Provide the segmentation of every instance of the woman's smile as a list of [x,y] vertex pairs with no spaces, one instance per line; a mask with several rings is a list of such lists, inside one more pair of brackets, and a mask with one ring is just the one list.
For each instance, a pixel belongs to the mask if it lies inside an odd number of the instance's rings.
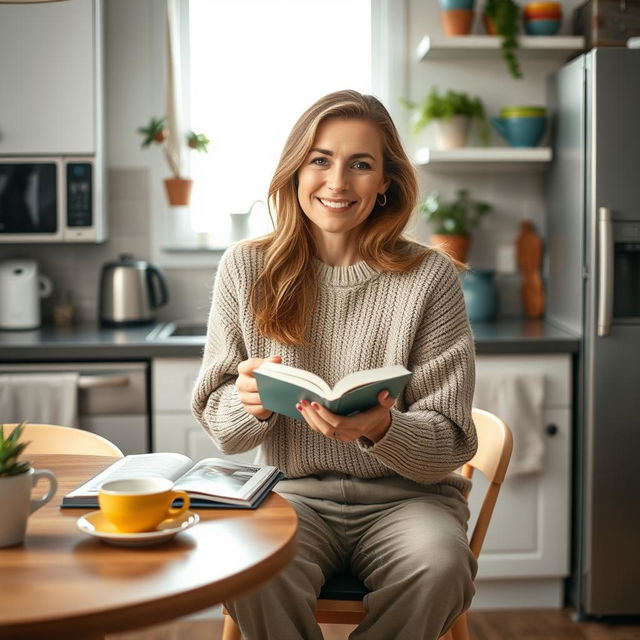
[[333,118],[324,121],[318,128],[311,148],[298,172],[298,199],[303,212],[312,224],[312,232],[320,246],[327,247],[327,242],[342,253],[357,246],[357,237],[359,230],[376,206],[376,199],[390,186],[384,175],[383,145],[380,130],[369,120]]

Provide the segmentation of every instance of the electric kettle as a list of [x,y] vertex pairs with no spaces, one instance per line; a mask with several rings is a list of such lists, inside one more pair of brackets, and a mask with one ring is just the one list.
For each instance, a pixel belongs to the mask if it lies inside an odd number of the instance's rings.
[[155,321],[154,310],[168,302],[168,289],[165,277],[159,269],[143,260],[136,260],[132,254],[120,254],[118,261],[108,262],[102,267],[99,296],[99,322],[104,326],[130,326],[147,324]]
[[53,287],[51,280],[45,276],[39,273],[37,261],[30,259],[15,258],[0,262],[0,329],[7,330],[26,330],[38,328],[41,324],[41,316],[40,299],[46,297],[51,294]]

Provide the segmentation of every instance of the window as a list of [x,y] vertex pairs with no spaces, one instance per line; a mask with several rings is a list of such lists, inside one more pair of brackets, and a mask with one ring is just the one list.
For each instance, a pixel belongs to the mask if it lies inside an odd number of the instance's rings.
[[[228,237],[231,213],[247,212],[255,200],[265,200],[268,187],[287,135],[298,117],[313,101],[331,91],[350,88],[366,93],[372,93],[371,0],[189,0],[189,86],[188,110],[191,129],[205,133],[211,140],[208,154],[190,154],[191,173],[195,183],[190,214],[193,231],[219,236],[221,241]],[[252,233],[263,233],[269,229],[267,215],[251,216]]]

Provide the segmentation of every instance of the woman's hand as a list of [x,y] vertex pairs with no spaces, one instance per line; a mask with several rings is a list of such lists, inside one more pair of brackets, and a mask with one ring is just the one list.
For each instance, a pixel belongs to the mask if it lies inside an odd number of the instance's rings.
[[253,358],[240,362],[238,366],[238,377],[235,383],[239,399],[248,413],[261,420],[267,420],[273,413],[262,406],[259,394],[257,388],[257,382],[252,372],[257,368],[266,360],[281,363],[281,356],[272,356],[266,359],[260,358]]
[[386,391],[381,391],[378,395],[378,405],[366,411],[350,416],[341,416],[331,412],[316,402],[310,403],[303,401],[296,406],[306,421],[310,428],[328,437],[345,442],[352,442],[363,436],[373,442],[380,440],[386,433],[391,423],[390,409],[396,400]]

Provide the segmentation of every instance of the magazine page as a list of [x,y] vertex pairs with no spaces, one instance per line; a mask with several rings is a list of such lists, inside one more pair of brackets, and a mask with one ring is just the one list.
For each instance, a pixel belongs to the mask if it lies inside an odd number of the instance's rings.
[[174,481],[182,475],[193,465],[192,460],[186,456],[176,453],[154,453],[150,454],[136,454],[126,456],[65,496],[71,498],[78,496],[97,495],[100,487],[106,481],[131,478],[156,477],[161,476]]
[[247,500],[252,498],[269,479],[278,472],[276,468],[271,466],[262,466],[237,463],[229,460],[216,458],[208,458],[200,461],[175,482],[175,489],[187,491],[191,495],[195,493],[206,496]]

